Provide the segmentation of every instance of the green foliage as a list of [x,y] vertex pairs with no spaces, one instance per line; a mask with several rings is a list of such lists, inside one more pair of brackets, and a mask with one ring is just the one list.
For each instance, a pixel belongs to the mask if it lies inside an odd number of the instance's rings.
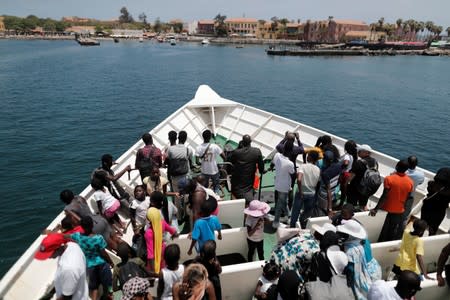
[[46,19],[41,19],[33,15],[30,15],[25,18],[22,18],[14,16],[4,16],[4,20],[5,28],[8,30],[14,31],[19,34],[28,33],[37,28],[38,27],[42,27],[44,31],[55,32],[64,32],[65,29],[71,25],[66,22],[59,21],[48,18]]
[[158,33],[161,32],[162,26],[162,24],[159,17],[155,20],[155,22],[153,27],[154,29],[154,31]]
[[226,16],[224,15],[218,14],[214,19],[215,23],[215,27],[216,35],[221,37],[226,36],[228,35],[228,31],[225,24]]
[[133,23],[134,21],[134,20],[132,16],[128,11],[126,7],[122,7],[120,10],[121,15],[119,17],[119,22],[122,23]]
[[183,24],[178,22],[176,23],[171,24],[171,26],[172,26],[175,33],[181,33],[183,29]]

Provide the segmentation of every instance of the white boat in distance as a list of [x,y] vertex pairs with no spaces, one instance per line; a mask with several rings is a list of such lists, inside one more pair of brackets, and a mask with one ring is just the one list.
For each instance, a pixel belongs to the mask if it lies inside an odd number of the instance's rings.
[[[300,132],[301,141],[307,146],[313,146],[319,136],[329,134],[332,138],[335,145],[342,151],[346,140],[323,131],[268,112],[221,97],[207,85],[200,85],[193,99],[177,110],[150,131],[155,145],[162,148],[168,145],[167,137],[170,130],[180,131],[185,130],[188,134],[188,145],[195,147],[203,142],[202,133],[205,129],[209,129],[215,134],[225,139],[238,142],[244,134],[250,134],[253,140],[252,146],[260,148],[264,157],[270,157],[274,154],[276,143],[282,139],[286,131]],[[39,261],[34,259],[34,254],[38,249],[44,236],[40,235],[31,245],[4,276],[0,282],[0,299],[8,300],[15,299],[39,299],[52,288],[54,275],[56,270],[56,260]],[[139,140],[116,160],[115,170],[120,170],[129,164],[134,165],[136,152],[143,146],[143,142]],[[379,162],[379,169],[382,176],[387,176],[392,172],[397,160],[374,150],[373,155]],[[422,169],[425,174],[425,182],[417,187],[415,198],[415,212],[420,211],[420,200],[424,198],[428,181],[434,177],[433,173]],[[119,179],[120,183],[131,193],[135,185],[141,182],[138,172],[132,172],[129,178],[126,174]],[[261,262],[255,262],[234,266],[229,266],[230,272],[241,272],[248,269],[254,275],[260,273]],[[229,279],[234,281],[232,286],[222,286],[224,299],[232,299],[241,300],[231,296],[227,296],[228,290],[239,290],[238,286],[243,284],[243,276],[233,276]],[[97,207],[92,199],[93,191],[89,185],[79,194],[89,200],[92,210],[97,212]],[[47,229],[54,229],[65,216],[62,211],[49,225]],[[131,241],[132,230],[128,230],[124,238],[127,242]],[[448,231],[448,219],[441,226],[441,231]],[[247,288],[254,289],[256,282]],[[381,188],[376,194],[375,199],[381,192]],[[118,257],[112,257],[116,264]]]
[[202,45],[206,45],[210,44],[210,43],[209,39],[206,39],[206,38],[202,40],[201,43]]

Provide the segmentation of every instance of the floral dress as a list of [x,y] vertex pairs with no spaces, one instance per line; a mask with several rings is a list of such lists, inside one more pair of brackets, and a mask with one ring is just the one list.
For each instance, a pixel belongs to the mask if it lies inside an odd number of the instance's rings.
[[271,256],[271,260],[274,260],[276,264],[280,265],[283,271],[289,270],[293,270],[297,272],[299,276],[304,277],[312,258],[313,254],[320,251],[319,245],[310,232],[306,231],[307,232],[302,232],[297,236],[286,241],[278,245],[272,252]]

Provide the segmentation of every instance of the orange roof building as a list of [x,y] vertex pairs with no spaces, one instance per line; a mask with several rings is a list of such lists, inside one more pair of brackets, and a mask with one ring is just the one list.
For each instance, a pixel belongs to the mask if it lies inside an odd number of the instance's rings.
[[230,19],[225,19],[225,24],[227,28],[228,32],[229,35],[232,36],[236,35],[243,36],[249,36],[256,37],[258,24],[258,20],[254,18],[228,18]]

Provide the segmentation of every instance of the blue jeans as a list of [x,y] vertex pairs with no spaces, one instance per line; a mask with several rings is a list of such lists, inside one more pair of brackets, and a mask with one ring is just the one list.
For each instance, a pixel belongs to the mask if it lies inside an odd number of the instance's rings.
[[[316,199],[314,194],[303,194],[302,197],[303,212],[307,212],[311,210],[314,207]],[[301,226],[303,228],[304,228],[306,224],[305,224],[304,220],[302,225],[301,223]],[[305,218],[300,218],[302,223],[302,220]],[[297,221],[296,219],[295,221]]]
[[287,206],[288,195],[289,193],[288,192],[284,192],[276,191],[278,194],[278,199],[276,203],[275,210],[275,215],[273,223],[273,226],[276,227],[279,225],[279,220],[282,213],[284,212],[285,216],[287,216],[289,212]]
[[314,202],[314,194],[302,194],[301,196],[299,192],[296,192],[294,200],[292,210],[290,225],[291,228],[295,228],[296,222],[297,222],[300,215],[300,212],[303,206],[305,211],[312,208],[312,206]]
[[209,180],[211,179],[212,183],[212,188],[215,193],[218,194],[220,190],[219,182],[220,178],[219,172],[217,173],[212,175],[208,174],[203,174],[201,175],[205,176],[207,184],[209,184]]

